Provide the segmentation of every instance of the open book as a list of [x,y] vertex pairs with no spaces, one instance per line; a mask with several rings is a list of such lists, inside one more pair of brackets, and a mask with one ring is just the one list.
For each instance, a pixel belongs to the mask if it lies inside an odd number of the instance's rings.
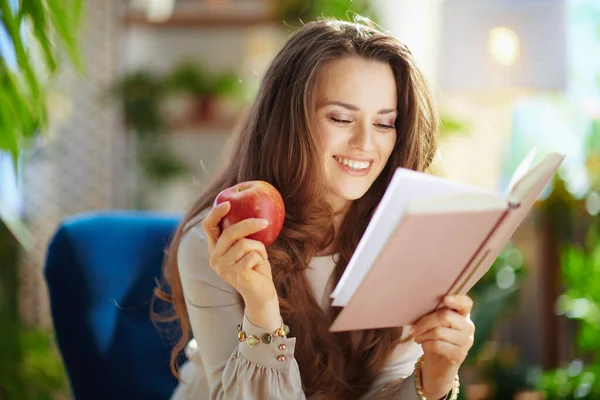
[[331,332],[412,325],[421,317],[433,311],[440,306],[442,298],[447,294],[466,294],[488,270],[525,217],[565,157],[557,153],[550,153],[532,167],[534,151],[523,160],[515,172],[504,196],[471,186],[402,168],[397,170],[343,274],[331,295],[333,306],[344,307],[330,328]]

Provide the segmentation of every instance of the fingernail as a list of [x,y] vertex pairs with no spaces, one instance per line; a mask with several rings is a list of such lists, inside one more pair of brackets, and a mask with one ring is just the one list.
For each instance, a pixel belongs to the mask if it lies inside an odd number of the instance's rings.
[[409,335],[412,336],[414,335],[414,327],[411,327],[409,330]]
[[261,219],[259,222],[259,226],[263,227],[267,227],[269,223],[269,221],[265,219]]
[[230,206],[230,202],[228,201],[226,201],[222,203],[221,202],[219,206],[223,208],[226,208]]
[[447,303],[454,304],[455,302],[455,300],[453,296],[446,296],[445,300]]

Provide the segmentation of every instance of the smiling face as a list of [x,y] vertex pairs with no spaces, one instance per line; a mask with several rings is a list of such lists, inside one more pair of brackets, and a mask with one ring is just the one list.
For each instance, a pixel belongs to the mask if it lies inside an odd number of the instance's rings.
[[318,77],[316,92],[316,112],[317,124],[324,155],[326,185],[328,193],[328,200],[335,210],[341,209],[351,201],[363,196],[379,175],[387,163],[396,141],[397,93],[395,77],[390,66],[386,63],[372,61],[357,57],[349,57],[330,62],[324,66]]

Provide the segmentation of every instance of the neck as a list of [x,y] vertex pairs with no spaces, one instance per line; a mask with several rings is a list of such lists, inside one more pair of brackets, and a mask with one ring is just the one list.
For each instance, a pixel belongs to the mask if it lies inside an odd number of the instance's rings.
[[334,238],[332,242],[328,246],[317,253],[316,256],[320,256],[331,255],[334,253],[335,248],[335,244],[338,232],[340,231],[340,227],[345,215],[346,210],[335,212],[333,223],[334,231]]

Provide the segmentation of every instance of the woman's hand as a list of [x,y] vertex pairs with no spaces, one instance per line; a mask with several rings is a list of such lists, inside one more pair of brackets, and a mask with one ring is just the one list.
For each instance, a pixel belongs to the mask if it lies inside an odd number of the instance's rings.
[[252,323],[265,329],[274,330],[281,325],[278,299],[272,277],[271,268],[265,247],[261,242],[255,240],[247,239],[246,236],[264,229],[268,224],[267,220],[249,218],[232,225],[221,231],[219,224],[222,218],[229,212],[230,202],[223,202],[211,210],[203,221],[203,227],[207,238],[210,257],[210,266],[216,271],[218,275],[240,293],[246,305],[246,315]]
[[420,319],[412,328],[412,332],[415,342],[421,344],[424,352],[422,368],[422,385],[427,398],[435,399],[442,398],[451,390],[454,378],[473,344],[475,327],[470,318],[470,314],[473,304],[471,298],[465,295],[445,296],[444,301],[445,308],[440,309]]

